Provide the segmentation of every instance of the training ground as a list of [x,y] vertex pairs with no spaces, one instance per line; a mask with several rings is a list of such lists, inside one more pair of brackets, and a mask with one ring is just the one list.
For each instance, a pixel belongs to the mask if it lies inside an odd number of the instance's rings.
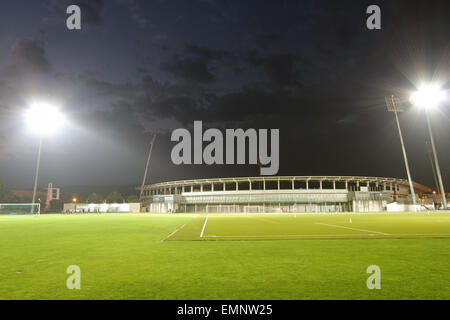
[[[0,216],[0,299],[450,299],[450,213],[359,213],[317,214],[229,214],[225,215],[173,214],[90,214],[80,215]],[[76,265],[81,268],[81,290],[70,290],[66,288],[67,266]],[[369,276],[366,271],[372,264],[381,268],[381,290],[369,290],[365,284]]]

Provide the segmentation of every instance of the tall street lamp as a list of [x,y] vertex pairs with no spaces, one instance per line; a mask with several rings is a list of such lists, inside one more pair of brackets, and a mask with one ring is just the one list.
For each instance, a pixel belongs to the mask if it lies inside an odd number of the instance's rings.
[[430,109],[437,107],[439,103],[445,99],[445,94],[437,85],[431,84],[421,86],[417,92],[413,93],[410,100],[412,104],[414,104],[424,108],[426,116],[430,140],[434,158],[435,166],[439,184],[442,201],[443,208],[446,209],[447,207],[447,202],[438,159],[433,135],[431,126],[430,115],[429,116]]
[[64,120],[63,116],[58,109],[50,104],[41,102],[30,104],[30,108],[26,111],[26,119],[31,131],[39,136],[39,146],[38,153],[35,176],[33,192],[31,213],[33,214],[36,201],[36,195],[39,171],[41,154],[42,146],[44,137],[53,133],[61,126]]
[[400,139],[404,160],[407,174],[409,183],[410,190],[413,202],[414,208],[414,212],[416,209],[416,197],[414,189],[413,183],[410,172],[409,165],[407,157],[401,129],[399,120],[398,116],[398,112],[404,112],[403,106],[399,102],[397,98],[393,95],[385,98],[387,108],[389,112],[393,112],[395,115],[396,122]]

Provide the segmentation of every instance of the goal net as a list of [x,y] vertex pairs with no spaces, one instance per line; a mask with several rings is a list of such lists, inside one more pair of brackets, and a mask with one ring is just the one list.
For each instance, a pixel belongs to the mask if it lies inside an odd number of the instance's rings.
[[0,215],[20,215],[31,214],[35,214],[39,215],[40,213],[40,204],[38,203],[33,204],[29,203],[27,204],[0,204]]

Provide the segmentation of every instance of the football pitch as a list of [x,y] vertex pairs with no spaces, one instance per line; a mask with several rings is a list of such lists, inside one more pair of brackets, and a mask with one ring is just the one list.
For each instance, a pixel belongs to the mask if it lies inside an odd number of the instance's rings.
[[356,215],[342,214],[314,214],[249,214],[221,215],[213,214],[200,217],[192,222],[182,226],[163,240],[250,240],[327,239],[354,239],[377,238],[427,238],[434,237],[441,238],[450,237],[450,214],[443,216],[424,214],[360,214]]
[[[248,299],[252,300],[277,299],[450,299],[450,214],[441,213],[419,214],[335,214],[229,214],[191,215],[135,214],[9,216],[0,216],[0,299]],[[79,265],[81,272],[81,290],[69,290],[66,285],[68,266]],[[381,290],[368,290],[366,283],[369,275],[366,271],[370,265],[379,265],[381,272]]]

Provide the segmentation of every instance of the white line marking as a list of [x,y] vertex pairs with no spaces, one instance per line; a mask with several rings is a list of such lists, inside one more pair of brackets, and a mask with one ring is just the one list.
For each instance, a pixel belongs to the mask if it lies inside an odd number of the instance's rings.
[[204,233],[208,219],[209,215],[208,214],[205,220],[205,224],[204,222],[203,228],[200,235],[200,238],[203,238],[204,234]]
[[[205,235],[204,238],[257,238],[290,237],[340,237],[357,236],[355,237],[362,236],[368,236],[373,237],[378,235],[376,234],[370,234],[366,233],[364,234],[321,234],[299,235],[232,235],[219,236],[215,235]],[[426,234],[380,234],[382,235],[391,236],[389,237],[396,236],[450,236],[450,233],[430,233]]]
[[250,238],[279,237],[336,237],[357,236],[374,236],[374,234],[368,234],[364,233],[366,234],[331,234],[333,235],[326,234],[322,234],[300,235],[246,235],[226,236],[206,235],[203,237],[207,238]]
[[183,228],[186,224],[183,225],[164,238],[161,240],[159,241],[162,242],[163,242],[170,237]]
[[27,218],[31,218],[35,216],[7,216],[9,217],[4,216],[0,216],[0,219],[16,219]]
[[426,234],[390,234],[388,235],[397,236],[450,236],[450,233],[430,233]]
[[368,230],[355,228],[348,227],[336,225],[321,223],[315,223],[315,224],[332,227],[342,228],[351,230],[360,231],[371,233],[386,235],[388,235],[390,234],[386,233],[375,231]]

